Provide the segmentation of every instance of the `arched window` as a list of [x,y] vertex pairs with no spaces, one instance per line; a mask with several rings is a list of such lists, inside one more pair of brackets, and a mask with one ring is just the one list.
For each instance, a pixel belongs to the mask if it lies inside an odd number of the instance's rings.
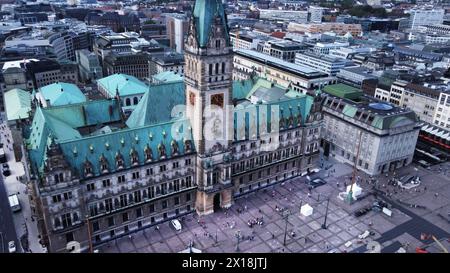
[[216,42],[216,49],[220,49],[221,45],[221,40],[217,39]]
[[55,183],[59,183],[59,181],[60,183],[59,178],[58,174],[55,174],[54,177]]
[[139,101],[138,97],[134,97],[133,100],[133,104],[136,105],[137,105]]
[[130,98],[126,98],[125,102],[126,101],[125,105],[126,103],[126,106],[130,106],[131,105],[131,101]]
[[60,173],[59,176],[59,181],[62,182],[64,181],[64,178],[63,173]]
[[225,74],[225,69],[226,65],[224,61],[222,64],[222,74]]

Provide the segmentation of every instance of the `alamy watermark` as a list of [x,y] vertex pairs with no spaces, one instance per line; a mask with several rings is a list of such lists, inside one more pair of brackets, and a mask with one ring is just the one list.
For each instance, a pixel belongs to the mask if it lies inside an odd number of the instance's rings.
[[[201,116],[196,108],[192,108],[191,113],[187,109],[186,105],[176,105],[172,110],[171,117],[177,119],[171,127],[171,135],[174,140],[179,141],[188,139],[201,140],[208,142],[244,141],[261,140],[261,150],[266,151],[274,151],[279,147],[280,119],[280,109],[279,105],[258,105],[250,104],[245,106],[241,105],[226,105],[222,107],[215,105],[206,106]],[[204,124],[202,134],[198,133],[192,132],[186,128],[186,120],[191,119],[190,127],[200,126],[200,122]]]

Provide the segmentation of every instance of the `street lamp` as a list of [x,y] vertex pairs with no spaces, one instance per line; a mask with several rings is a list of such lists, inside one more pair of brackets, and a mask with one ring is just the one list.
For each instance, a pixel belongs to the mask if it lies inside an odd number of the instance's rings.
[[236,239],[237,237],[237,241],[236,250],[237,252],[241,250],[239,248],[239,244],[241,237],[241,233],[239,229],[235,234]]
[[287,212],[285,216],[284,217],[285,221],[285,225],[284,236],[283,245],[286,246],[287,230],[288,220],[289,214],[290,216],[290,212],[289,210],[285,211]]
[[322,225],[322,229],[327,229],[327,225],[326,224],[328,211],[329,203],[330,198],[328,196],[327,200],[326,211],[325,215],[324,222]]
[[189,243],[189,253],[193,253],[193,248],[192,250],[193,246],[193,240],[191,239]]

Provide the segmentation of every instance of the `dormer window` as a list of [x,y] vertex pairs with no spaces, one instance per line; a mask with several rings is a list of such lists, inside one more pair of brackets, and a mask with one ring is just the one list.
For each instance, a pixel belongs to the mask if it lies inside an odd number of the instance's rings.
[[185,140],[184,142],[185,148],[185,152],[191,152],[192,149],[191,140]]
[[100,164],[101,172],[104,173],[105,173],[109,172],[108,163],[108,162],[104,155],[102,154],[100,158]]
[[137,165],[139,164],[139,160],[137,151],[133,149],[130,152],[131,162],[133,166]]
[[147,145],[145,149],[144,148],[145,158],[146,163],[151,162],[153,158],[152,153],[152,149]]
[[166,152],[165,145],[162,143],[158,145],[158,148],[160,159],[162,159],[166,158]]
[[172,155],[178,155],[178,153],[179,151],[177,142],[174,140],[172,140],[171,145],[172,151]]
[[84,173],[86,177],[90,177],[93,176],[93,170],[92,163],[90,161],[86,160],[84,164]]
[[115,158],[116,162],[117,169],[123,169],[124,167],[124,163],[122,155],[119,153],[117,153]]
[[282,129],[284,129],[285,125],[285,119],[283,118],[281,118],[279,123],[279,127]]
[[294,124],[294,118],[292,115],[289,117],[288,124],[289,128],[292,128]]

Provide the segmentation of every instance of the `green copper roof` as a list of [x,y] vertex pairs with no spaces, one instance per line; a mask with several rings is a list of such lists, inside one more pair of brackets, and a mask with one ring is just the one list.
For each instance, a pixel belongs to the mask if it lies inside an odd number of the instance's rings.
[[414,112],[410,112],[401,116],[376,116],[371,125],[376,128],[384,130],[385,129],[389,129],[402,126],[409,125],[418,121],[417,117]]
[[19,89],[12,89],[4,94],[4,101],[6,116],[9,121],[14,120],[28,118],[29,116],[29,112],[31,109],[31,95],[29,92]]
[[348,85],[342,84],[335,84],[333,85],[329,85],[325,86],[322,90],[325,92],[337,97],[344,98],[352,100],[356,100],[360,98],[361,97],[363,93],[361,90]]
[[244,99],[245,99],[249,93],[252,89],[256,81],[256,79],[251,79],[247,80],[233,81],[232,89],[233,99],[239,99],[237,100]]
[[29,143],[32,147],[41,143],[40,139],[47,134],[52,134],[55,139],[60,140],[68,140],[77,138],[81,138],[80,133],[58,117],[50,113],[39,107],[37,107],[31,127],[31,132],[30,136]]
[[64,122],[57,117],[47,112],[43,109],[38,106],[34,115],[30,130],[29,137],[27,140],[27,147],[30,151],[30,158],[39,168],[44,160],[46,147],[48,145],[50,136],[60,141],[82,138],[81,137],[80,133]]
[[344,108],[342,112],[345,115],[349,117],[354,117],[358,109],[356,109],[358,108],[351,105],[347,104]]
[[[190,130],[190,124],[188,120],[179,120],[177,124],[180,126],[176,136],[172,135],[172,131],[175,126],[173,122],[156,124],[139,128],[129,129],[114,132],[85,138],[81,140],[62,142],[60,144],[63,153],[70,164],[79,173],[81,177],[84,177],[84,172],[83,164],[88,160],[93,166],[93,171],[95,175],[100,175],[100,159],[103,155],[107,162],[109,171],[114,171],[117,169],[116,162],[116,156],[121,154],[126,169],[132,166],[131,155],[134,150],[137,154],[139,165],[144,164],[146,160],[145,153],[146,149],[150,148],[153,160],[154,161],[160,160],[159,148],[163,146],[168,158],[183,154],[185,153],[184,140],[193,139]],[[178,149],[178,154],[175,154],[172,148],[175,143]],[[192,141],[192,152],[194,152],[194,147]]]
[[229,46],[229,33],[226,16],[223,5],[221,0],[197,0],[195,3],[194,10],[193,14],[195,27],[196,27],[197,39],[200,47],[206,47],[209,41],[211,32],[211,27],[213,26],[215,18],[219,17],[224,28],[224,32],[227,36],[227,43]]
[[248,101],[244,101],[238,104],[234,111],[234,141],[258,137],[262,132],[262,126],[268,129],[273,122],[274,111],[278,111],[279,124],[280,129],[294,127],[304,124],[311,110],[314,98],[308,95],[302,94],[293,90],[286,92],[286,88],[282,88],[277,85],[272,85],[272,83],[264,79],[258,79],[247,95],[248,100],[253,96],[264,97],[265,103],[261,101],[257,104],[252,104]]
[[120,107],[116,99],[101,100],[89,101],[81,103],[54,107],[45,108],[43,111],[57,117],[73,128],[77,128],[82,127],[108,123],[118,121],[120,121]]
[[184,82],[173,82],[171,83],[166,83],[150,86],[149,90],[144,95],[128,119],[126,123],[128,127],[133,128],[157,123],[170,121],[172,118],[172,109],[177,105],[185,106],[185,86]]
[[57,82],[59,83],[54,83],[40,88],[39,93],[43,96],[45,100],[49,100],[51,106],[57,106],[78,103],[86,101],[86,97],[76,85],[68,83],[63,83]]
[[175,73],[172,71],[165,71],[163,72],[162,72],[153,76],[154,81],[158,83],[166,83],[183,81],[183,77],[179,74]]
[[148,90],[148,86],[144,83],[136,78],[136,77],[124,74],[114,74],[107,77],[97,80],[98,85],[102,87],[106,91],[110,97],[115,97],[118,90],[120,96],[126,96],[139,95],[144,93]]

